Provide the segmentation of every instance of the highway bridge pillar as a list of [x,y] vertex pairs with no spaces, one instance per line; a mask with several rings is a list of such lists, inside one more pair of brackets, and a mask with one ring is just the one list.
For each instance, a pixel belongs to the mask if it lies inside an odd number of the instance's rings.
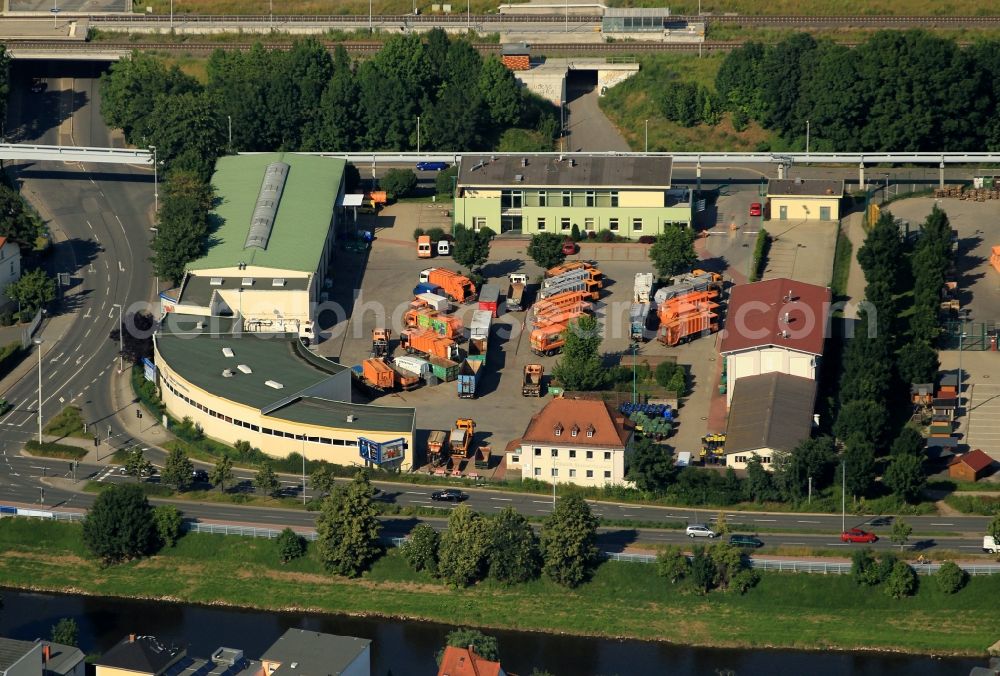
[[866,184],[865,181],[865,166],[863,162],[859,164],[859,189],[865,189]]
[[944,189],[945,183],[945,165],[942,161],[939,165],[939,187]]

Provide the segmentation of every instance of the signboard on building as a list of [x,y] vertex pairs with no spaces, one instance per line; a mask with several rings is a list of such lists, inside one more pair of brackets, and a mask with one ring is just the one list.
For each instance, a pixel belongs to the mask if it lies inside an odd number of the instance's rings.
[[384,442],[377,442],[359,436],[358,443],[360,457],[366,461],[379,465],[389,462],[401,460],[405,457],[406,441],[402,438]]
[[157,376],[157,370],[155,364],[149,358],[143,358],[143,367],[145,379],[156,384]]

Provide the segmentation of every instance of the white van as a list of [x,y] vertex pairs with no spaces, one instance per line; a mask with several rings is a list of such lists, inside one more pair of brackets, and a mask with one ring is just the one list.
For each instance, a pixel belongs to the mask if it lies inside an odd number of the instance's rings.
[[440,256],[450,256],[450,241],[442,239],[437,242],[437,254]]
[[983,543],[982,547],[985,552],[991,553],[995,554],[1000,553],[1000,544],[998,544],[994,537],[989,535],[983,536]]

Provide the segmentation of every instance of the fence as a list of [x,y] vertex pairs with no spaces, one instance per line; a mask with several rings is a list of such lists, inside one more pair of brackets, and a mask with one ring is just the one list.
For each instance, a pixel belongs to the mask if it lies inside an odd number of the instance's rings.
[[[248,537],[274,539],[281,535],[281,530],[224,524],[211,524],[192,521],[186,521],[184,529],[188,532],[229,535]],[[297,533],[307,540],[314,541],[318,538],[316,531],[306,531]]]

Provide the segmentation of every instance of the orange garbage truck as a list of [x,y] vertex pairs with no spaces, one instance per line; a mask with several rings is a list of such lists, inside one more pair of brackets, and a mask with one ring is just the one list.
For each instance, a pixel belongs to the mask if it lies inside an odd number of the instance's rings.
[[411,354],[415,353],[431,357],[437,357],[452,361],[459,361],[459,352],[458,347],[454,340],[444,337],[429,329],[421,329],[408,329],[401,332],[400,337],[400,346]]
[[455,302],[470,302],[476,299],[477,291],[473,282],[468,278],[456,272],[442,268],[428,268],[420,272],[419,278],[420,282],[434,285],[442,289],[443,293]]
[[564,324],[552,324],[547,326],[535,329],[530,333],[530,345],[533,353],[543,356],[550,356],[560,352],[565,344],[565,333],[568,327]]

